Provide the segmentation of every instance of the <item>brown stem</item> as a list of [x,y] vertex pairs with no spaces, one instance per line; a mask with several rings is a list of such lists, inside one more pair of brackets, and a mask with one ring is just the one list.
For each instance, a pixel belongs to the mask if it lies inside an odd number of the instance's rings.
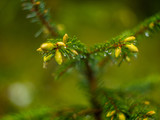
[[77,113],[74,113],[72,117],[75,119],[78,117],[76,116],[79,116],[91,114],[96,114],[100,112],[102,110],[100,109],[87,109],[83,110]]
[[59,36],[58,35],[55,31],[53,27],[51,25],[45,18],[44,14],[39,11],[39,5],[36,5],[36,4],[35,0],[31,0],[31,2],[33,5],[33,11],[35,11],[37,16],[43,25],[46,27],[53,37]]
[[[89,62],[87,58],[85,61],[86,69],[86,73],[87,79],[89,83],[89,91],[91,95],[90,101],[94,109],[100,109],[100,106],[97,100],[95,93],[97,88],[97,84],[96,81],[97,81],[93,71],[90,65],[89,66]],[[94,114],[96,120],[102,120],[101,117],[102,110],[101,112],[101,110],[95,113]]]
[[64,110],[59,111],[51,117],[53,118],[53,119],[59,116],[61,116],[65,115],[69,113],[74,113],[70,116],[74,119],[75,119],[79,116],[85,116],[83,115],[93,114],[97,113],[101,111],[101,109],[84,109],[78,112],[75,112],[75,109],[71,108],[65,108],[67,109],[62,109]]

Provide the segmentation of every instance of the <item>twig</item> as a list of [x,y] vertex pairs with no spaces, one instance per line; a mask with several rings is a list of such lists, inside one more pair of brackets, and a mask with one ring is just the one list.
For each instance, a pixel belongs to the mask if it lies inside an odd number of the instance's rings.
[[83,110],[77,113],[74,113],[72,117],[74,118],[72,119],[76,119],[78,117],[76,116],[81,116],[91,114],[95,114],[101,112],[101,109],[86,109],[84,110]]
[[[108,96],[106,92],[104,91],[103,90],[103,94],[107,97],[109,101],[113,106],[117,113],[118,111],[119,113],[119,110],[114,101],[113,102],[113,98]],[[107,102],[106,104],[108,104]]]
[[39,11],[39,6],[37,5],[36,4],[35,0],[31,0],[31,2],[33,5],[33,9],[31,9],[35,12],[36,12],[37,17],[38,17],[42,24],[46,27],[53,37],[57,37],[59,35],[55,32],[55,28],[52,27],[50,23],[46,20],[44,14]]
[[66,108],[68,109],[64,109],[60,111],[59,111],[55,114],[54,114],[53,118],[58,117],[62,115],[63,115],[70,113],[74,113],[70,115],[72,116],[69,116],[74,119],[75,119],[79,116],[82,116],[91,114],[95,114],[101,111],[101,109],[90,109],[92,108],[88,109],[84,109],[78,112],[77,111],[76,113],[74,108]]
[[[127,44],[123,43],[125,41],[120,41],[121,39],[120,37],[119,41],[113,44],[108,47],[106,47],[106,46],[100,49],[95,49],[94,51],[90,51],[90,54],[93,54],[102,50],[103,51],[114,48],[119,47],[117,46],[121,47],[126,45]],[[133,29],[134,33],[134,36],[137,37],[139,35],[143,34],[146,30],[150,29],[148,24],[147,26],[143,26],[139,29],[137,30]],[[160,22],[160,20],[156,20],[158,21],[154,21],[154,24],[159,24]],[[134,32],[134,30],[135,30],[135,31]]]

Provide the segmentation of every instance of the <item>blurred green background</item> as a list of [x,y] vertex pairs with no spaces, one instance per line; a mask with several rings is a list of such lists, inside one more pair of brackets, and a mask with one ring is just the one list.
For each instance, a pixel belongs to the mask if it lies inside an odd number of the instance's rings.
[[[0,117],[1,117],[7,114],[15,113],[33,108],[39,108],[45,106],[54,108],[65,107],[65,106],[78,104],[83,105],[88,105],[86,97],[84,93],[81,89],[78,83],[80,77],[76,71],[72,71],[60,79],[61,80],[54,81],[52,76],[56,65],[54,61],[50,63],[48,69],[42,69],[42,57],[36,51],[40,44],[47,39],[42,35],[36,39],[34,35],[39,29],[39,25],[31,23],[26,17],[27,12],[22,10],[21,4],[20,0],[0,0]],[[51,8],[51,14],[56,24],[64,24],[69,36],[77,35],[79,39],[87,45],[90,46],[99,42],[104,42],[126,30],[130,29],[134,27],[145,19],[160,11],[160,0],[154,0],[151,1],[141,0],[77,0],[45,0],[49,8]],[[125,88],[130,85],[135,84],[135,85],[139,84],[140,85],[146,82],[153,82],[155,85],[147,96],[149,96],[159,103],[160,95],[159,96],[160,88],[159,89],[160,81],[160,46],[159,48],[160,40],[160,33],[155,33],[154,35],[141,39],[138,46],[140,50],[138,57],[138,59],[132,60],[131,64],[123,63],[119,68],[115,65],[110,65],[106,69],[103,77],[102,75],[103,85],[109,88]]]

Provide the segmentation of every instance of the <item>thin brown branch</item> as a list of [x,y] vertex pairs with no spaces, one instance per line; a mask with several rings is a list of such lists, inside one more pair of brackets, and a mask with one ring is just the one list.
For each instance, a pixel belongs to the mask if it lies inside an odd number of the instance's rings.
[[40,12],[39,7],[39,5],[36,5],[36,4],[35,0],[31,0],[31,2],[33,5],[33,9],[32,9],[35,13],[36,11],[36,16],[38,17],[41,22],[41,24],[42,24],[46,27],[53,37],[57,37],[59,35],[55,32],[55,28],[54,28],[50,25],[52,24],[48,22],[45,18],[44,14]]
[[87,109],[83,110],[77,113],[74,113],[72,117],[74,118],[72,119],[75,119],[79,116],[87,115],[91,114],[95,114],[101,112],[101,109]]
[[[64,70],[60,72],[57,78],[58,78],[64,74],[71,68],[74,66],[74,61],[70,63]],[[55,75],[56,74],[53,74],[53,78]]]
[[56,114],[54,114],[53,118],[54,118],[68,114],[72,113],[71,114],[71,116],[70,117],[74,119],[75,119],[79,116],[82,116],[91,114],[95,114],[101,111],[101,109],[94,109],[88,108],[90,109],[84,109],[80,111],[76,112],[75,113],[76,109],[72,108],[67,108],[65,109],[64,109],[60,111],[56,112]]
[[[113,106],[117,113],[118,111],[119,113],[119,110],[114,101],[113,98],[108,96],[106,92],[103,91],[103,93],[106,97],[106,99],[107,97],[109,101]],[[105,103],[108,104],[108,102]]]

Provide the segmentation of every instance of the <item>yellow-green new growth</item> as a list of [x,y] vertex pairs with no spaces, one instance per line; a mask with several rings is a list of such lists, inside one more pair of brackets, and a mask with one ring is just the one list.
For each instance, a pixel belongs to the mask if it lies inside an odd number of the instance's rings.
[[116,58],[119,57],[120,53],[121,55],[121,47],[119,47],[115,49],[115,56]]
[[154,23],[152,21],[149,25],[149,28],[152,29],[153,29],[154,25]]
[[134,41],[136,38],[133,36],[131,36],[124,39],[125,42]]
[[131,44],[129,45],[125,45],[126,49],[127,48],[132,52],[138,52],[138,49],[135,45]]
[[75,50],[71,49],[71,52],[75,54],[76,55],[78,55],[78,52]]
[[40,47],[41,49],[45,51],[49,51],[53,49],[55,46],[51,43],[43,43]]
[[57,49],[55,53],[55,61],[60,65],[61,65],[63,61],[61,52]]
[[106,115],[106,117],[110,117],[114,115],[116,112],[114,109],[113,111],[109,111]]
[[149,111],[149,113],[148,111],[146,115],[151,116],[157,113],[154,111]]
[[65,47],[66,46],[64,42],[57,42],[56,44],[61,47]]
[[34,4],[36,5],[40,5],[40,1],[38,1]]
[[50,61],[53,55],[54,54],[49,54],[51,55],[45,56],[43,57],[43,61],[46,62]]
[[119,120],[126,120],[126,118],[124,114],[123,113],[119,113],[118,116]]
[[126,56],[126,61],[129,62],[131,61],[130,57]]
[[68,34],[65,34],[63,37],[63,42],[66,43],[67,43],[69,36],[68,38]]
[[40,48],[39,48],[35,51],[42,52],[44,51]]

